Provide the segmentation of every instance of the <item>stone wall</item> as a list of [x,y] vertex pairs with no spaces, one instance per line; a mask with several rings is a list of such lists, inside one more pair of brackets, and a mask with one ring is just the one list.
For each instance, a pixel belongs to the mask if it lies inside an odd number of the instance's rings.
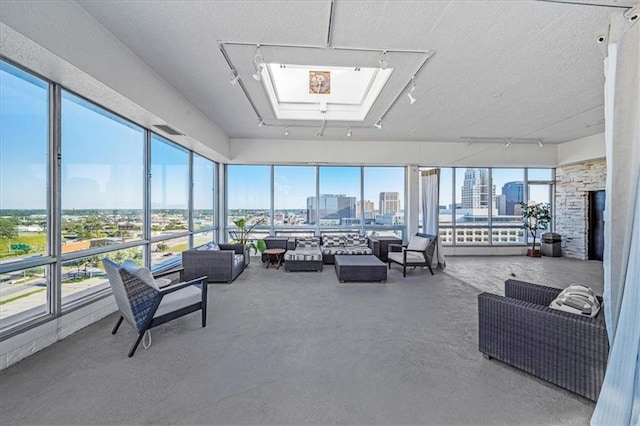
[[588,256],[588,217],[589,191],[605,190],[606,176],[606,161],[604,159],[557,167],[556,172],[555,227],[556,232],[562,235],[562,256],[585,260]]

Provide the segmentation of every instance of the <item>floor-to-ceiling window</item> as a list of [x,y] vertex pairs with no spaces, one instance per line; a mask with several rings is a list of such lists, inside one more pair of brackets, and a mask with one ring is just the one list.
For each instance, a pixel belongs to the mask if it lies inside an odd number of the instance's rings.
[[151,182],[151,239],[153,243],[151,247],[151,265],[166,264],[176,260],[189,245],[188,231],[189,223],[189,151],[157,135],[153,134],[151,138],[151,164],[150,168]]
[[440,237],[443,245],[476,246],[525,245],[527,241],[522,226],[522,213],[520,202],[542,202],[552,204],[554,183],[554,169],[498,168],[442,168],[440,176],[440,198],[439,215]]
[[236,229],[232,222],[243,217],[249,225],[259,222],[253,233],[253,238],[261,238],[269,234],[283,236],[295,236],[346,232],[373,235],[393,235],[402,238],[406,225],[404,219],[406,198],[405,167],[351,166],[227,165],[227,230]]
[[253,236],[259,238],[268,235],[271,222],[271,167],[260,165],[228,165],[226,169],[227,189],[227,229],[235,229],[234,222],[243,219],[248,226],[256,225]]
[[213,231],[215,223],[215,189],[214,185],[216,173],[216,164],[212,161],[194,153],[193,158],[193,218],[194,246],[198,246],[214,239]]
[[50,238],[48,231],[51,218],[50,201],[48,192],[49,178],[49,104],[50,90],[49,83],[0,60],[0,271],[0,321],[5,325],[51,312],[50,300],[52,293],[49,284],[51,275]]
[[394,236],[402,238],[405,225],[405,207],[406,203],[405,186],[405,170],[401,167],[364,167],[363,181],[364,193],[363,203],[356,206],[362,211],[358,216],[362,218],[367,234],[375,236]]
[[[61,161],[60,165],[61,221],[61,252],[63,263],[61,280],[63,306],[108,287],[100,262],[101,254],[112,250],[118,245],[138,241],[143,238],[144,206],[144,130],[69,92],[63,90],[61,105]],[[132,255],[140,249],[131,248]]]

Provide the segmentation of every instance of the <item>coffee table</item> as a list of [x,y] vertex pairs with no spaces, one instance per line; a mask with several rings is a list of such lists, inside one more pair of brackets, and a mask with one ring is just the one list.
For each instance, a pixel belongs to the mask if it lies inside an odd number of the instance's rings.
[[283,255],[286,251],[285,249],[279,248],[272,248],[264,250],[264,253],[267,257],[267,264],[266,269],[268,269],[270,265],[272,260],[276,260],[276,269],[280,269],[279,268],[282,262],[282,259]]
[[387,280],[387,265],[373,255],[335,255],[335,267],[336,273],[340,282],[352,281],[367,282],[377,281],[384,282]]

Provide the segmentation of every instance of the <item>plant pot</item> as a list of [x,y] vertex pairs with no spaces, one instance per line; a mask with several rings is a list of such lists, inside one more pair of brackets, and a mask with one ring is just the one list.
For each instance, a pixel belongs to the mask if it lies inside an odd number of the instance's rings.
[[541,253],[539,249],[528,249],[527,252],[527,256],[531,257],[535,257],[537,258],[541,257]]

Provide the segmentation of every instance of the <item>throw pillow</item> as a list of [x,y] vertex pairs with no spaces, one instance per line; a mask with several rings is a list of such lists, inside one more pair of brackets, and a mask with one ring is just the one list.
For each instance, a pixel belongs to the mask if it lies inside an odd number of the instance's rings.
[[425,251],[428,246],[430,242],[430,239],[426,238],[417,235],[413,235],[415,236],[412,236],[407,247],[408,250],[412,250]]
[[122,262],[121,267],[144,282],[148,285],[157,290],[160,290],[151,272],[148,268],[144,267],[140,267],[136,262],[130,259],[128,259]]
[[599,300],[591,288],[577,284],[572,284],[561,292],[551,303],[549,308],[564,311],[593,318],[597,315],[601,307]]

